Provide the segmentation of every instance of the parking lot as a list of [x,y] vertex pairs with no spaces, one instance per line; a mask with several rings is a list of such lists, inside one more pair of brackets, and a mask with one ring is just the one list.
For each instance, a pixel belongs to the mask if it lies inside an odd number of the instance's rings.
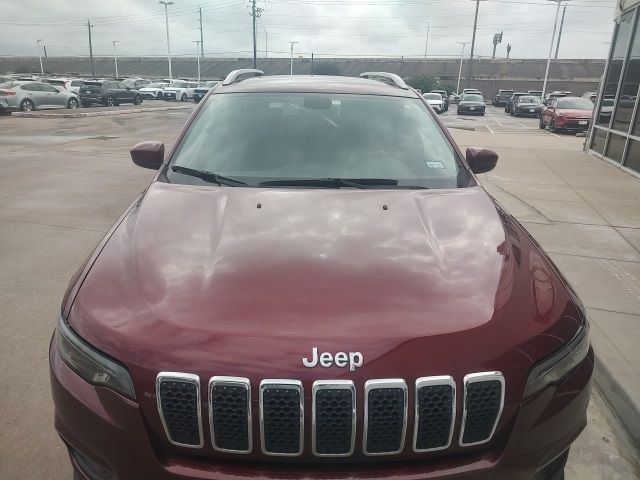
[[[155,172],[135,167],[129,158],[128,149],[141,140],[159,140],[170,146],[191,111],[187,109],[80,118],[31,118],[7,116],[0,117],[0,162],[2,174],[0,178],[0,230],[0,290],[3,303],[1,329],[3,374],[0,380],[0,412],[3,429],[0,442],[3,460],[0,464],[0,479],[70,480],[71,472],[64,448],[53,430],[52,405],[49,389],[47,347],[57,318],[60,302],[70,277],[120,213],[150,181]],[[589,426],[573,448],[568,467],[567,479],[640,479],[635,452],[600,395],[595,392],[589,412]],[[518,149],[506,147],[513,144],[532,145],[539,136],[551,137],[554,147],[578,151],[582,140],[572,135],[557,135],[538,129],[536,119],[515,119],[490,106],[485,117],[457,117],[454,106],[441,117],[451,127],[473,127],[475,131],[455,128],[451,131],[462,145],[477,144],[497,148],[506,166],[518,160]],[[152,110],[166,102],[144,102]],[[508,175],[509,169],[500,170],[500,163],[495,175]]]

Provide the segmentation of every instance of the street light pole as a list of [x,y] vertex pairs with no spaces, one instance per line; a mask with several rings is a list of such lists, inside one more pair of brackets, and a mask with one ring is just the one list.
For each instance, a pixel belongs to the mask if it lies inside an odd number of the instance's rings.
[[117,45],[118,41],[112,41],[114,54],[115,72],[115,76],[116,80],[119,76],[118,73],[117,54],[116,49],[116,43]]
[[294,45],[298,43],[300,43],[296,41],[287,41],[287,43],[290,43],[290,75],[293,75],[293,55]]
[[463,62],[464,52],[466,45],[470,43],[471,42],[457,42],[457,43],[462,45],[462,49],[460,58],[460,62],[459,75],[457,85],[456,94],[460,94],[460,85],[462,72]]
[[425,47],[425,51],[424,56],[425,60],[427,58],[428,48],[429,36],[430,26],[430,22],[427,22],[427,29]]
[[265,36],[265,58],[268,58],[268,34],[266,29],[263,25],[262,28],[264,30]]
[[201,40],[197,40],[192,42],[196,43],[197,48],[197,52],[196,56],[197,60],[197,68],[198,82],[200,82],[201,78],[200,58],[199,53]]
[[479,8],[479,4],[481,0],[476,0],[475,18],[474,22],[473,35],[471,45],[471,51],[469,63],[467,84],[467,88],[470,88],[472,73],[473,62],[475,46],[476,34],[478,19]]
[[553,32],[550,44],[549,51],[546,68],[542,92],[542,100],[544,101],[548,80],[551,60],[553,49],[558,20],[560,9],[560,5],[562,0],[549,0],[557,3],[557,5],[554,26]]
[[169,79],[172,80],[172,66],[171,62],[170,39],[169,31],[168,12],[168,6],[174,3],[171,1],[163,1],[161,0],[157,3],[164,5],[165,11],[166,34],[167,40],[167,52],[169,71]]
[[37,42],[38,51],[39,55],[39,61],[40,65],[41,75],[44,75],[44,72],[42,58],[42,53],[40,47],[40,42],[45,42],[41,39],[38,39]]

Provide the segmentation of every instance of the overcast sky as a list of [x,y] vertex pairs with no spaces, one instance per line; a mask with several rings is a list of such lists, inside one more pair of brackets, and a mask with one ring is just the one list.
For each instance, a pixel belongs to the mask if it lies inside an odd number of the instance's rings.
[[[258,21],[258,56],[265,56],[265,36],[267,37],[269,57],[288,56],[288,40],[300,42],[295,46],[297,54],[360,56],[424,56],[429,22],[428,56],[458,56],[462,47],[455,42],[471,41],[476,3],[470,0],[258,0],[258,4],[264,11]],[[43,39],[49,56],[88,55],[87,18],[93,25],[94,55],[113,55],[112,41],[117,40],[118,54],[132,56],[167,55],[164,7],[153,0],[8,0],[3,2],[0,24],[0,56],[38,55],[37,40]],[[250,0],[175,0],[169,9],[172,55],[177,56],[194,55],[198,38],[198,4],[202,6],[205,56],[249,56],[252,48]],[[504,30],[504,41],[498,48],[497,56],[505,57],[507,42],[512,45],[512,58],[546,58],[553,29],[556,4],[548,0],[485,0],[480,3],[476,55],[491,56],[493,34]],[[613,28],[615,0],[569,0],[567,9],[560,53],[560,58],[606,58]]]

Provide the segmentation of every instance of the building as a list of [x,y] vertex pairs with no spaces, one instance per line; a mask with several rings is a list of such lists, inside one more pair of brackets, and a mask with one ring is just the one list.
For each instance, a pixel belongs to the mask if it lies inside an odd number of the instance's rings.
[[[594,117],[594,125],[587,145],[591,152],[640,175],[640,95],[640,0],[618,0],[618,7],[616,15],[616,26],[598,100],[597,113]],[[613,103],[613,109],[610,115],[605,112],[610,109]]]

